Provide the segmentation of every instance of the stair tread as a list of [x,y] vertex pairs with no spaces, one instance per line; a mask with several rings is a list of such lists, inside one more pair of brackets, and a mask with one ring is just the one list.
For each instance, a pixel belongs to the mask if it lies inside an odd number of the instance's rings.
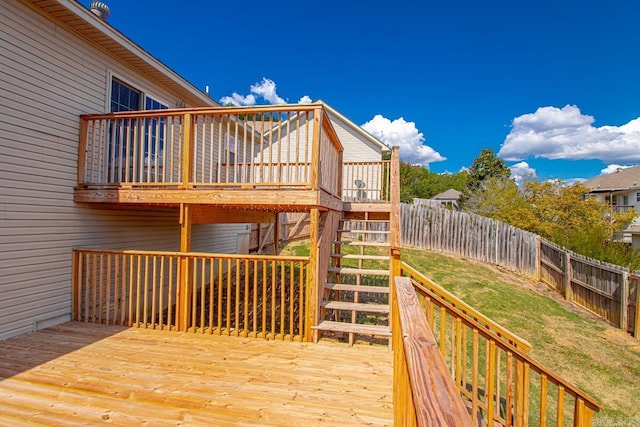
[[390,230],[372,230],[352,229],[339,229],[338,232],[347,233],[351,233],[370,234],[390,234]]
[[390,247],[390,244],[387,242],[375,242],[359,241],[357,240],[353,241],[337,240],[332,243],[337,244],[344,245],[365,246]]
[[363,324],[341,322],[329,321],[324,320],[320,322],[317,326],[312,327],[312,329],[341,332],[368,334],[386,336],[392,336],[388,326]]
[[371,293],[389,293],[389,287],[385,286],[378,286],[356,285],[351,284],[331,283],[326,283],[325,286],[326,289],[336,290],[343,291],[364,292]]
[[329,270],[330,272],[346,274],[354,274],[363,275],[361,274],[370,275],[390,275],[390,270],[374,269],[361,268],[341,267],[330,267]]
[[370,312],[379,313],[389,313],[389,304],[380,304],[360,303],[337,301],[323,301],[321,306],[328,309],[346,310],[353,311]]
[[371,255],[349,254],[331,254],[331,257],[337,258],[348,259],[355,259],[370,260],[389,261],[390,257],[389,256],[381,255]]
[[343,223],[346,222],[351,222],[370,223],[390,223],[390,219],[377,219],[379,220],[373,219],[343,219],[339,220]]

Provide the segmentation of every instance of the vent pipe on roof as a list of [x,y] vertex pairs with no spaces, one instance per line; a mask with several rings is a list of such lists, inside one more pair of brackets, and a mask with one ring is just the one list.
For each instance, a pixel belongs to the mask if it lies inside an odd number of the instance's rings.
[[90,11],[103,20],[106,21],[110,14],[110,10],[108,6],[103,2],[99,1],[92,1],[90,4]]

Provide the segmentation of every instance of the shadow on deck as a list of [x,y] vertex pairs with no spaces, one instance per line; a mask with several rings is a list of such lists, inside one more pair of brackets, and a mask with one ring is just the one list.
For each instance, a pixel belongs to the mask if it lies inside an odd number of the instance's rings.
[[392,390],[392,353],[384,346],[348,347],[338,343],[326,342],[312,344],[169,332],[74,322],[69,323],[0,342],[0,424],[40,424],[73,425],[109,422],[121,425],[181,425],[315,425],[319,423],[333,425],[393,425]]

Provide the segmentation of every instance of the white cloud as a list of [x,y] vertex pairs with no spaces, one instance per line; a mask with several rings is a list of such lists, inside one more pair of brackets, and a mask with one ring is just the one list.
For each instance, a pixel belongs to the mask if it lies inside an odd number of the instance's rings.
[[586,178],[570,178],[562,180],[564,186],[570,186],[577,183],[581,183],[587,180]]
[[221,105],[226,105],[230,104],[238,106],[244,106],[255,105],[256,101],[255,97],[252,93],[246,96],[243,96],[239,94],[234,92],[231,96],[226,96],[221,98],[220,101]]
[[582,114],[577,106],[567,105],[561,108],[551,106],[538,108],[535,113],[525,114],[514,119],[511,130],[497,155],[508,161],[517,161],[532,157],[540,157],[550,159],[568,159],[572,160],[589,159],[599,159],[607,162],[640,161],[640,118],[635,119],[622,126],[593,126],[594,117]]
[[384,143],[390,146],[399,146],[401,159],[412,164],[419,164],[427,166],[431,163],[446,160],[446,158],[442,156],[432,148],[424,144],[425,140],[423,133],[419,132],[414,122],[407,122],[402,117],[392,121],[378,114],[369,121],[363,124],[361,127]]
[[[225,96],[220,99],[220,103],[223,105],[232,104],[238,106],[247,106],[256,105],[258,98],[261,98],[269,104],[283,104],[287,102],[284,98],[280,97],[277,92],[277,85],[273,80],[263,77],[261,81],[250,86],[250,93],[245,96],[234,92],[231,96]],[[305,95],[299,99],[298,103],[311,103],[312,99],[307,95]]]
[[537,176],[535,169],[531,168],[528,163],[523,161],[513,165],[509,167],[511,172],[511,175],[515,180],[518,185],[522,184],[526,179],[536,178]]
[[277,94],[276,89],[276,85],[274,81],[263,77],[262,81],[250,86],[251,93],[262,97],[270,104],[283,104],[287,102]]
[[610,164],[605,168],[601,170],[601,175],[607,175],[619,171],[617,170],[628,168],[633,166],[629,166],[614,164]]

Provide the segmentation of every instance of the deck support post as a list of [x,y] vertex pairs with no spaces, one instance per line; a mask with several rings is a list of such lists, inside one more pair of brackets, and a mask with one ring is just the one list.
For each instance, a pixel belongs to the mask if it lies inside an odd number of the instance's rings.
[[[390,267],[390,274],[389,283],[390,291],[389,296],[390,300],[389,302],[390,310],[393,311],[394,307],[392,300],[395,296],[395,277],[401,275],[401,238],[400,234],[401,230],[400,217],[400,176],[399,153],[399,147],[393,147],[391,155],[390,186]],[[394,313],[390,312],[390,318],[393,318]]]
[[275,215],[275,219],[273,237],[274,240],[273,245],[274,247],[273,252],[274,256],[279,254],[279,247],[280,231],[281,223],[280,219],[281,215],[280,212],[276,212]]
[[[183,255],[180,259],[178,278],[179,276],[177,298],[178,316],[177,329],[181,331],[187,331],[190,314],[190,274],[191,272],[189,258]],[[187,204],[181,204],[180,209],[180,252],[183,254],[191,251],[191,240],[192,218],[191,206]]]
[[[305,330],[304,334],[307,341],[316,341],[312,335],[312,327],[317,325],[318,321],[319,303],[319,291],[318,276],[319,262],[318,258],[319,254],[319,240],[320,212],[318,208],[312,208],[310,211],[310,246],[309,261],[307,278],[306,297],[306,314]],[[314,330],[314,335],[318,332]]]

